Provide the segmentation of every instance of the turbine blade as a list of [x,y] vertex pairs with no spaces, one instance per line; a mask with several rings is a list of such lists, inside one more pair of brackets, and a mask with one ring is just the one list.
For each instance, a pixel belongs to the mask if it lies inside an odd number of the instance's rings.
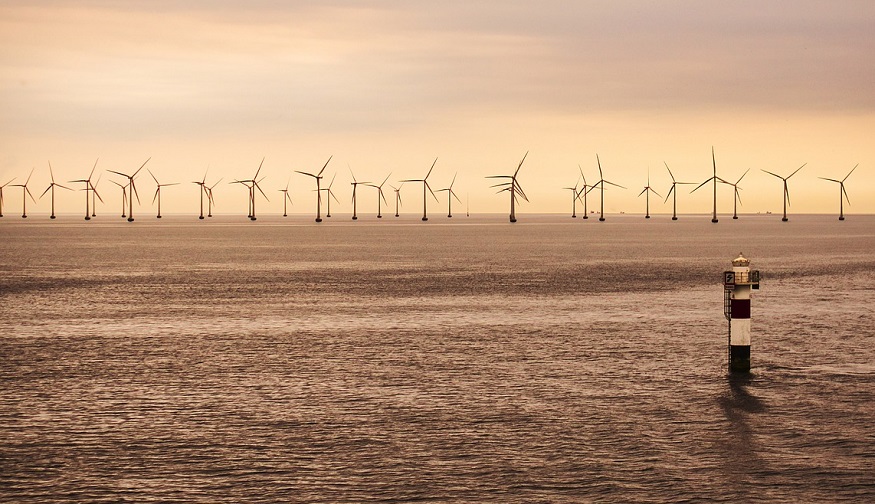
[[849,205],[850,205],[850,203],[848,195],[843,184],[841,186],[841,190],[845,197],[845,198]]
[[676,181],[674,177],[673,174],[668,166],[666,162],[664,162],[665,165],[668,171],[673,182],[677,182]]
[[427,180],[427,179],[431,173],[435,165],[438,158],[436,157],[427,174],[424,178],[423,180]]
[[737,180],[736,185],[740,183],[741,181],[750,170],[750,168],[748,168],[741,177]]
[[849,176],[854,172],[858,165],[858,163],[842,180],[842,182],[846,181]]
[[132,178],[136,176],[143,167],[148,163],[151,158],[150,156],[141,166],[137,171],[136,170],[132,176],[131,176]]
[[765,170],[760,170],[766,173],[781,179],[784,180],[784,178],[779,175],[776,174],[772,172]]
[[798,168],[786,178],[788,179],[794,175],[805,166],[808,164],[806,163],[803,164],[803,165]]
[[321,176],[324,171],[329,163],[333,157],[333,155],[331,155],[323,166],[321,170],[319,171],[317,176]]
[[159,185],[160,187],[160,184],[157,179],[152,172],[151,172],[148,168],[147,171],[153,179],[155,181],[156,185]]
[[39,198],[41,199],[53,186],[55,184],[50,184],[44,192],[44,193],[41,194]]
[[254,177],[253,176],[253,180],[257,179],[261,169],[262,169],[263,163],[265,159],[265,157],[264,156],[258,168]]
[[667,196],[665,197],[664,204],[668,200],[672,193],[675,189],[675,184],[673,183],[670,189],[667,193]]
[[514,174],[514,177],[517,177],[516,176],[520,170],[529,152],[530,151],[527,151],[520,162]]

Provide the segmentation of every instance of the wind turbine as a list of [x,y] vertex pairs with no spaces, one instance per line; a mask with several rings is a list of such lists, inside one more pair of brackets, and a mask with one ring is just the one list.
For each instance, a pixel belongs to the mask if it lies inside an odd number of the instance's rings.
[[859,165],[855,165],[855,166],[841,181],[837,180],[828,178],[820,177],[821,179],[834,182],[840,184],[840,214],[839,219],[840,221],[845,220],[843,213],[843,202],[842,197],[844,194],[844,198],[847,199],[848,204],[850,204],[848,196],[844,186],[844,183],[857,167]]
[[676,203],[677,195],[676,185],[693,185],[693,182],[680,182],[675,179],[668,165],[664,162],[672,180],[672,184],[670,189],[667,193],[664,203],[668,201],[666,200],[674,194],[673,203],[673,213],[672,220],[678,220],[677,215],[677,207]]
[[12,187],[22,187],[23,193],[23,209],[22,218],[27,218],[26,211],[26,197],[30,196],[32,200],[35,204],[36,200],[33,197],[27,186],[31,177],[33,173],[34,169],[33,168],[24,184],[13,184]]
[[645,218],[648,219],[650,218],[649,209],[649,193],[652,192],[657,196],[661,197],[650,185],[649,168],[648,171],[648,177],[647,184],[642,191],[638,196],[639,197],[644,194],[646,194],[646,213]]
[[207,193],[207,189],[205,183],[205,181],[208,170],[207,170],[202,180],[192,182],[200,187],[200,212],[199,219],[202,220],[204,219],[203,206],[203,198],[205,193]]
[[427,179],[430,175],[435,165],[438,158],[436,158],[424,179],[410,179],[400,181],[403,182],[423,182],[423,214],[422,221],[428,221],[427,212],[427,198],[426,189],[430,192],[436,201],[437,202],[438,200],[427,181]]
[[517,176],[523,163],[527,156],[528,150],[518,165],[518,166],[513,175],[504,175],[488,176],[485,178],[507,178],[511,181],[493,185],[492,188],[499,187],[504,187],[496,193],[507,191],[510,193],[510,223],[516,223],[515,210],[515,205],[518,195],[527,201],[528,201],[527,197],[517,181]]
[[380,200],[386,203],[388,207],[388,203],[385,198],[384,193],[382,189],[391,174],[391,171],[390,173],[379,186],[369,183],[365,185],[376,188],[378,191],[378,213],[377,218],[382,218],[381,211],[381,205]]
[[451,205],[452,198],[456,197],[456,199],[461,205],[461,202],[453,190],[453,186],[457,175],[457,172],[454,176],[450,185],[448,188],[440,189],[436,192],[444,192],[444,191],[448,193],[448,218],[452,218]]
[[120,187],[122,191],[122,203],[121,207],[122,209],[121,218],[126,218],[125,209],[127,205],[127,200],[126,185],[117,182],[111,179],[111,182]]
[[[91,212],[89,206],[91,202],[92,198],[88,191],[94,190],[95,194],[97,193],[91,183],[91,178],[96,168],[96,165],[99,160],[99,157],[95,162],[94,166],[92,170],[87,179],[82,179],[70,181],[72,183],[76,183],[80,182],[85,183],[86,201],[86,209],[85,220],[91,220]],[[102,199],[98,193],[97,197],[102,201]]]
[[262,167],[265,158],[263,158],[253,178],[248,180],[237,180],[230,183],[239,183],[245,186],[249,189],[249,219],[253,221],[257,220],[255,208],[255,188],[259,191],[268,202],[269,200],[258,183],[263,179],[258,179],[258,175]]
[[402,186],[403,188],[403,183],[398,186],[397,188],[390,185],[394,191],[396,196],[395,201],[396,210],[395,217],[399,217],[399,208],[402,203],[400,195],[400,190]]
[[604,212],[604,186],[606,183],[612,185],[625,189],[627,189],[622,186],[604,179],[602,169],[600,165],[600,159],[597,153],[597,162],[600,175],[600,180],[593,185],[591,189],[597,187],[595,186],[600,186],[600,214],[599,221],[605,221]]
[[716,175],[716,160],[713,145],[712,147],[712,154],[713,176],[701,183],[701,184],[691,191],[691,193],[694,192],[709,182],[713,181],[713,210],[711,223],[718,223],[717,213],[716,198],[717,189],[716,191],[718,181],[725,183],[727,183],[726,181]]
[[357,220],[356,206],[356,193],[357,185],[361,184],[368,185],[372,183],[368,182],[361,182],[357,181],[351,169],[348,164],[351,175],[353,179],[353,182],[351,182],[352,188],[352,199],[351,199],[353,207],[353,211],[352,220]]
[[584,208],[584,212],[583,219],[588,219],[588,211],[587,198],[586,196],[588,193],[594,186],[588,186],[585,176],[582,171],[582,167],[578,164],[580,174],[583,181],[583,185],[580,189],[578,193],[578,199],[582,194],[583,198]]
[[580,193],[577,187],[580,181],[580,177],[578,179],[573,187],[566,187],[562,189],[567,190],[572,190],[572,218],[577,218],[576,211],[576,201],[580,199]]
[[1,186],[0,187],[0,217],[3,217],[2,211],[3,203],[3,194],[2,189],[7,186],[13,181],[15,180],[15,177],[14,177],[6,183]]
[[157,179],[151,171],[147,169],[147,171],[152,177],[155,182],[156,182],[157,188],[155,195],[153,198],[153,205],[157,199],[158,204],[157,213],[157,218],[162,218],[161,213],[161,199],[160,192],[162,187],[168,186],[179,185],[176,183],[160,184]]
[[789,205],[789,194],[787,181],[791,177],[804,167],[808,163],[805,163],[797,169],[792,173],[786,177],[781,177],[781,176],[766,170],[761,170],[780,179],[783,181],[783,213],[782,222],[788,222],[787,213],[787,208]]
[[332,197],[333,199],[339,203],[339,201],[334,194],[332,189],[331,189],[336,178],[336,172],[332,178],[331,182],[327,188],[321,189],[321,191],[325,191],[327,195],[326,200],[327,205],[327,209],[326,218],[331,218],[330,209],[330,201]]
[[112,173],[126,177],[129,179],[129,192],[130,194],[128,199],[129,205],[128,217],[127,218],[128,222],[134,222],[133,213],[133,197],[137,197],[138,204],[140,203],[134,180],[137,175],[151,158],[150,156],[131,176],[117,171],[107,170]]
[[91,216],[96,218],[96,199],[94,198],[99,198],[103,202],[96,190],[98,184],[101,179],[102,175],[101,173],[93,184],[89,181],[90,186],[92,191],[91,200],[92,205],[91,206]]
[[741,188],[739,186],[740,182],[749,171],[751,169],[747,169],[742,175],[735,183],[723,182],[734,187],[734,206],[733,219],[738,220],[737,211],[737,206],[741,201],[739,192]]
[[316,191],[317,195],[317,216],[315,220],[317,222],[322,222],[321,213],[321,196],[320,183],[322,176],[322,174],[333,156],[330,156],[328,160],[319,172],[315,174],[299,171],[296,170],[296,172],[304,175],[310,176],[316,179],[317,189]]
[[284,212],[283,217],[287,217],[287,203],[291,203],[293,204],[291,199],[288,193],[289,189],[288,189],[290,182],[290,178],[285,188],[286,189],[280,189],[279,191],[284,193],[283,201],[284,207]]
[[212,186],[204,186],[205,192],[207,193],[208,201],[208,213],[207,217],[212,218],[212,207],[215,203],[212,191],[224,178],[221,178],[215,182]]
[[[57,183],[54,180],[52,168],[50,162],[49,163],[51,182],[48,187],[40,197],[41,198],[51,189],[51,214],[50,219],[55,219],[55,192],[54,190],[55,186],[72,191],[72,189]],[[0,216],[2,216],[1,212]]]

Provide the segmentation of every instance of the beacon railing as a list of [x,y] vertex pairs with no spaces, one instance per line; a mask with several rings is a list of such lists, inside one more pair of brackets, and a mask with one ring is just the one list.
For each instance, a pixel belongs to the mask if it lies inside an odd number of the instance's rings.
[[760,272],[757,270],[753,270],[748,272],[742,272],[728,271],[724,272],[724,287],[728,289],[732,288],[735,285],[752,285],[753,289],[757,289],[760,281]]

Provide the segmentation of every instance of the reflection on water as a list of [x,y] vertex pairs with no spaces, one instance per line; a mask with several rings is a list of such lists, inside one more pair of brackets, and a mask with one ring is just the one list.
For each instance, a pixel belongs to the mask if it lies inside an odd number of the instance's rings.
[[[0,328],[0,500],[15,502],[120,502],[437,501],[441,502],[720,501],[753,500],[779,501],[870,500],[875,497],[872,464],[875,328],[875,219],[854,219],[837,232],[834,222],[801,217],[788,226],[755,217],[714,227],[707,221],[660,221],[621,216],[603,224],[542,217],[510,227],[503,217],[474,219],[453,225],[368,223],[319,226],[291,218],[281,224],[264,215],[254,225],[223,217],[205,225],[167,216],[160,224],[0,223]],[[726,324],[722,314],[721,273],[741,249],[767,277],[752,302],[753,374],[726,377]]]

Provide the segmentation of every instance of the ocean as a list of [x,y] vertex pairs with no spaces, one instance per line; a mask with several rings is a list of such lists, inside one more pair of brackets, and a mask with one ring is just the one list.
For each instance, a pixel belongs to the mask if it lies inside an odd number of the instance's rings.
[[[104,214],[87,223],[80,216],[0,218],[0,501],[5,502],[668,502],[863,502],[875,500],[875,216],[792,215],[786,224],[775,215],[722,216],[715,226],[708,216],[668,216],[609,215],[606,222],[556,215],[518,215],[519,223],[509,224],[505,215],[400,217],[334,215],[318,225],[308,216],[216,217],[202,221],[190,216],[138,217],[134,224]],[[748,376],[727,373],[727,322],[723,314],[722,274],[741,251],[764,278],[751,303],[752,369]]]

